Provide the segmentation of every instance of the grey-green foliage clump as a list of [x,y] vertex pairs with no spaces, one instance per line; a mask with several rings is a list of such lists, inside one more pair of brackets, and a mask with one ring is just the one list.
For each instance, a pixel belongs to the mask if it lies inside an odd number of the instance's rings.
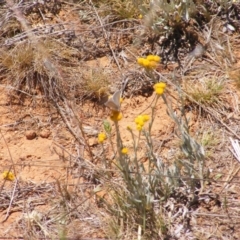
[[210,21],[213,14],[219,14],[223,11],[227,11],[232,5],[234,1],[224,0],[211,1],[199,0],[152,0],[148,3],[143,0],[133,0],[133,4],[138,8],[145,19],[145,23],[147,27],[151,28],[155,33],[162,34],[171,33],[174,29],[178,28],[184,30],[189,24],[192,25],[192,24],[200,26]]
[[139,1],[135,1],[133,0],[136,7],[138,4],[138,8],[145,17],[145,24],[152,29],[155,33],[167,33],[173,31],[174,28],[190,20],[190,18],[195,17],[197,13],[197,4],[195,4],[193,0],[185,0],[187,1],[177,0],[166,1],[158,0],[153,0],[148,4],[139,4]]

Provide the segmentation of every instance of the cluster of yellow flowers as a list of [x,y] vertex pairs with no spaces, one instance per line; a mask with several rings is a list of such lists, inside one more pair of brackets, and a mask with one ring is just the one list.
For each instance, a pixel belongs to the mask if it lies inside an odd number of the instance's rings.
[[150,119],[149,115],[138,115],[135,119],[136,127],[138,131],[141,131],[145,123],[146,122]]
[[121,153],[125,155],[128,154],[129,150],[128,148],[124,147],[123,149],[122,147]]
[[166,87],[166,83],[160,82],[158,83],[156,83],[153,87],[157,95],[162,95],[164,92]]
[[104,141],[104,139],[105,141],[107,137],[105,133],[99,133],[98,136],[98,141],[99,143],[103,143]]
[[137,61],[139,65],[147,69],[152,69],[156,68],[158,63],[160,62],[161,58],[159,56],[155,55],[149,55],[145,58],[138,58]]
[[3,172],[2,175],[5,180],[13,181],[15,178],[14,174],[13,173],[6,170],[6,171]]

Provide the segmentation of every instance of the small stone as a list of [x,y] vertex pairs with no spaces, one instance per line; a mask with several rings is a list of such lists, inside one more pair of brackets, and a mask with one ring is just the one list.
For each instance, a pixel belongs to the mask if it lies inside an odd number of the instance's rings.
[[26,131],[25,135],[28,140],[34,140],[32,139],[36,138],[37,135],[35,134],[37,133],[32,130],[27,130],[29,131]]
[[50,131],[45,129],[46,130],[42,130],[39,135],[40,135],[40,137],[44,138],[48,138],[50,135]]
[[89,146],[93,147],[94,146],[98,144],[97,138],[90,138],[88,141]]

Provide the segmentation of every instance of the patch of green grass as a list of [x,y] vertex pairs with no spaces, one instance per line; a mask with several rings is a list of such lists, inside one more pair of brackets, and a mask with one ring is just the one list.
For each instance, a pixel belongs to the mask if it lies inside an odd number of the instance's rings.
[[205,133],[204,131],[202,135],[201,142],[202,146],[207,147],[211,147],[216,145],[220,142],[216,139],[216,134],[214,134],[213,130],[212,132],[210,131],[205,131]]
[[203,133],[201,135],[200,140],[199,140],[201,144],[204,148],[206,158],[210,158],[214,155],[214,151],[215,147],[219,145],[220,141],[218,137],[218,135],[216,131],[212,130],[206,130],[208,131],[203,131]]

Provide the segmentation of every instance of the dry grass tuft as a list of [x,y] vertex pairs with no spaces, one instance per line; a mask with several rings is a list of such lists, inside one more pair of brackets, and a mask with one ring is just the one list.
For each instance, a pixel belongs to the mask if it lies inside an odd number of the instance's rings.
[[104,10],[103,11],[101,15],[106,16],[112,15],[112,17],[116,20],[127,19],[136,18],[140,14],[139,12],[134,5],[132,0],[120,1],[122,0],[114,0],[110,2],[106,0],[101,0],[99,1],[92,1],[97,5],[95,6],[101,7],[98,5],[101,5]]
[[[38,87],[45,92],[47,92],[46,88],[48,79],[57,78],[55,71],[48,62],[47,58],[50,59],[54,62],[56,62],[61,66],[63,73],[66,68],[66,66],[75,64],[74,55],[76,51],[57,41],[53,39],[39,39],[38,42],[27,42],[19,43],[13,48],[9,50],[5,49],[1,49],[1,54],[0,61],[1,69],[4,73],[4,78],[8,79],[9,83],[17,89],[27,91],[35,89]],[[46,81],[44,85],[42,81]]]
[[83,77],[83,90],[87,96],[91,98],[91,99],[95,99],[101,102],[102,99],[106,101],[107,98],[109,94],[110,75],[105,72],[104,69],[99,67],[100,68],[94,69],[90,69],[87,71],[85,71],[85,73]]
[[223,79],[212,78],[201,78],[201,80],[200,81],[195,83],[196,84],[185,84],[186,88],[186,93],[191,97],[187,99],[190,101],[192,99],[197,102],[203,106],[208,107],[217,107],[221,98],[221,94],[224,94],[224,84]]

